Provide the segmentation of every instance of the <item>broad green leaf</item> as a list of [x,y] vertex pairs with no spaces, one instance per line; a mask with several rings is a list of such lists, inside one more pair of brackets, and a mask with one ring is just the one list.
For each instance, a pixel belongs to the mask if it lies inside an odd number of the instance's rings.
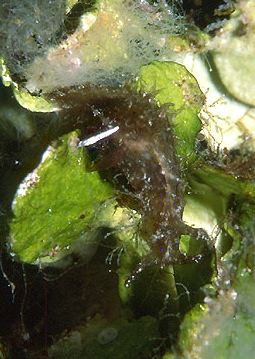
[[11,250],[23,261],[31,263],[52,252],[52,256],[60,249],[68,246],[79,238],[91,225],[96,212],[103,205],[105,201],[113,196],[113,190],[109,183],[103,181],[97,172],[86,172],[89,165],[89,160],[84,149],[75,147],[78,134],[74,132],[60,139],[55,147],[49,147],[44,156],[48,155],[35,170],[24,180],[19,189],[13,204],[14,219],[11,224]]
[[204,97],[195,78],[190,74],[184,66],[172,61],[164,62],[155,61],[150,64],[141,67],[138,80],[138,89],[150,93],[155,94],[155,98],[158,102],[160,106],[165,105],[169,105],[169,117],[173,118],[174,126],[174,131],[177,137],[177,152],[186,164],[194,161],[196,157],[194,148],[196,136],[201,129],[201,123],[198,117],[198,114],[203,104]]
[[255,330],[255,323],[254,308],[255,298],[254,281],[252,277],[240,281],[236,291],[230,287],[223,290],[217,298],[207,300],[209,304],[203,307],[199,306],[193,308],[187,316],[182,324],[180,343],[183,349],[185,359],[194,359],[192,358],[202,359],[206,358],[213,359],[229,359],[251,358],[254,356],[255,346],[254,338]]

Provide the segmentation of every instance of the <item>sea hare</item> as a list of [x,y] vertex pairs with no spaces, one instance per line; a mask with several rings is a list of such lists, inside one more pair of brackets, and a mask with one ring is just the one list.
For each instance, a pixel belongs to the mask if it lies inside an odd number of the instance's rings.
[[[152,264],[157,264],[161,266],[177,263],[187,263],[197,261],[203,257],[203,253],[196,256],[189,256],[179,251],[180,235],[189,235],[201,241],[208,241],[208,236],[204,230],[190,227],[182,221],[184,205],[185,181],[183,177],[179,158],[176,153],[175,144],[176,140],[173,131],[173,125],[169,119],[170,115],[166,107],[159,108],[152,96],[139,92],[134,88],[128,85],[116,88],[112,88],[87,84],[83,86],[62,89],[51,94],[50,99],[57,103],[63,121],[76,121],[76,126],[83,129],[83,134],[86,139],[80,142],[79,146],[84,145],[88,147],[92,145],[98,149],[98,154],[94,162],[94,169],[103,170],[111,169],[111,181],[115,184],[117,200],[125,205],[138,211],[141,215],[141,222],[138,235],[147,242],[151,250],[138,266],[130,281],[145,267]],[[205,245],[204,250],[209,247]]]

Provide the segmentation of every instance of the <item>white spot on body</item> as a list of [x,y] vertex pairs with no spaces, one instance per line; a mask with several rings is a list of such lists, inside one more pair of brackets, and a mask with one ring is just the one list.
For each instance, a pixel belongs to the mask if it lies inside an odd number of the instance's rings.
[[83,141],[79,142],[78,147],[89,146],[96,143],[101,140],[105,138],[110,136],[112,134],[118,131],[119,130],[119,126],[114,126],[116,127],[107,130],[101,133],[91,137]]

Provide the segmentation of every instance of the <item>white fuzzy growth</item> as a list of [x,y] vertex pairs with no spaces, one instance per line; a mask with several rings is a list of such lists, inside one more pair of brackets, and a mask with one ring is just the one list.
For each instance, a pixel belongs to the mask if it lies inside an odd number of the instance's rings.
[[45,56],[39,57],[27,67],[25,75],[28,80],[27,85],[28,90],[32,92],[41,90],[50,91],[60,87],[82,84],[87,82],[96,83],[103,83],[116,86],[123,83],[129,76],[135,76],[141,65],[163,58],[166,53],[166,39],[179,31],[183,24],[179,17],[173,14],[172,9],[163,2],[159,5],[149,5],[146,1],[102,0],[97,13],[82,16],[79,28],[65,41],[59,46],[50,50]]

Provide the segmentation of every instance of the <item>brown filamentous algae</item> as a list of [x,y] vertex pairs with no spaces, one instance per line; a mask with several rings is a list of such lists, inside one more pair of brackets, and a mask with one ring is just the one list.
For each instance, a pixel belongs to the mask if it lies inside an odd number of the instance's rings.
[[[153,264],[163,266],[173,264],[196,262],[203,258],[203,253],[195,256],[189,256],[179,250],[180,239],[181,235],[189,235],[199,240],[205,241],[209,239],[205,231],[199,228],[193,228],[184,223],[182,219],[184,205],[185,181],[183,177],[180,160],[176,153],[176,141],[173,131],[173,125],[169,119],[169,114],[166,108],[159,108],[154,100],[150,95],[137,92],[134,88],[128,85],[116,88],[89,85],[62,89],[50,95],[50,99],[57,103],[60,109],[60,116],[66,121],[76,121],[78,127],[85,127],[84,134],[98,133],[101,129],[101,134],[94,136],[94,141],[101,147],[100,156],[95,163],[95,168],[99,170],[114,168],[112,179],[117,188],[116,195],[119,201],[127,206],[138,211],[141,215],[141,222],[138,235],[149,244],[151,251],[139,264],[129,282],[146,267]],[[88,147],[93,141],[86,140],[79,143]],[[203,246],[205,252],[207,246]]]

